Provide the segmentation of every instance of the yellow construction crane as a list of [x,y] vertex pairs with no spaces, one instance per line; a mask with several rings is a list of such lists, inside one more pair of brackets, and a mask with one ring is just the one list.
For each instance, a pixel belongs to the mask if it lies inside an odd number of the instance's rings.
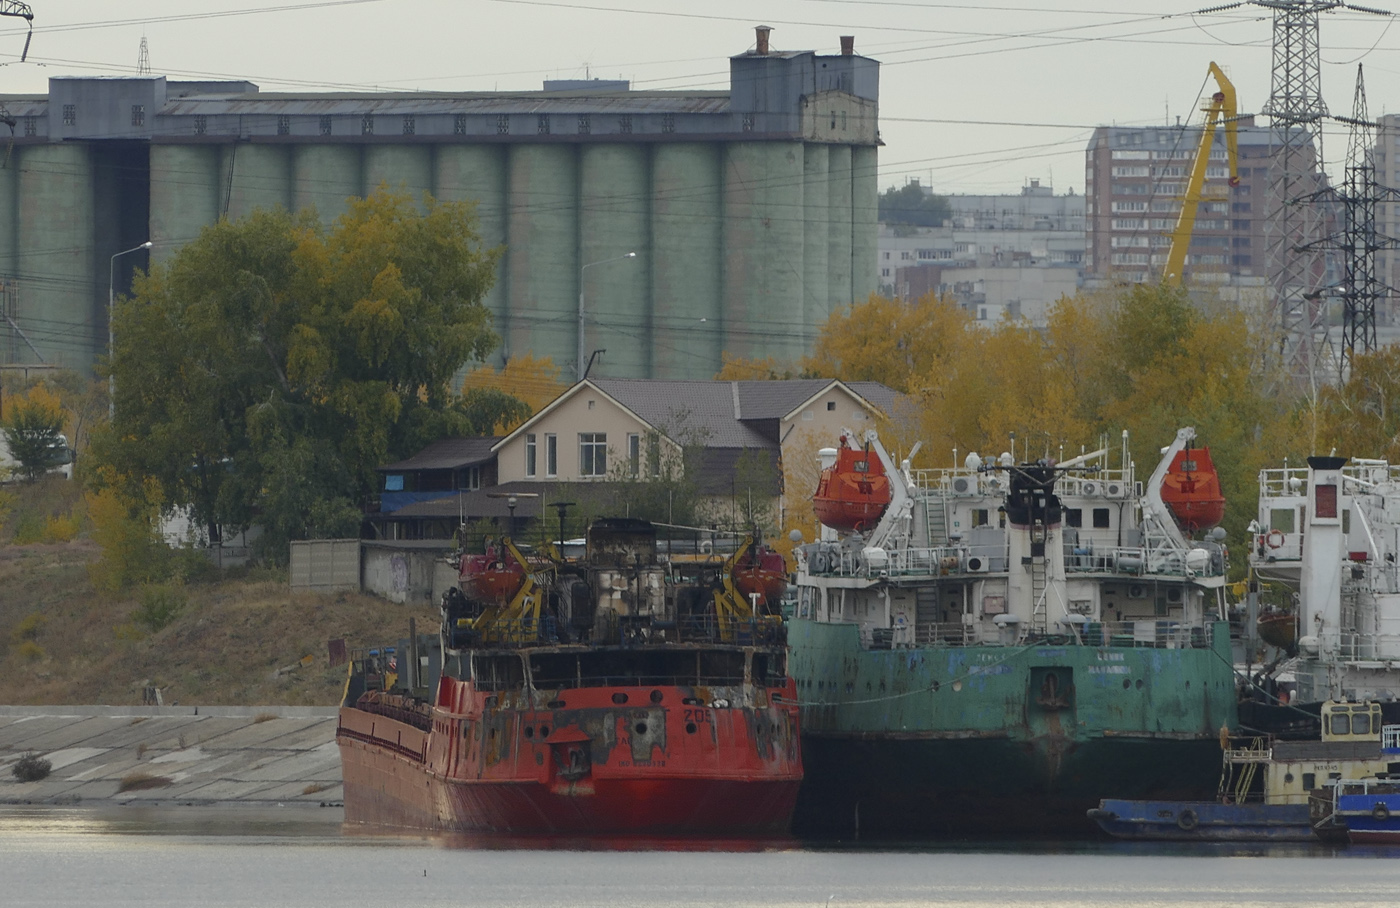
[[1215,79],[1220,90],[1213,94],[1209,105],[1202,108],[1207,116],[1183,199],[1178,221],[1171,235],[1172,241],[1163,276],[1164,282],[1172,286],[1180,286],[1197,214],[1217,125],[1224,123],[1229,171],[1229,185],[1233,187],[1239,184],[1237,169],[1237,107],[1234,87],[1215,62],[1211,62],[1209,72]]

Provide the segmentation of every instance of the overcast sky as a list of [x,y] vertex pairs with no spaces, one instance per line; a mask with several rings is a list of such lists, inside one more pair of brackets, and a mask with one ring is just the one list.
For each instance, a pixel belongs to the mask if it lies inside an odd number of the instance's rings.
[[[1,93],[45,91],[50,74],[134,74],[142,35],[147,38],[154,72],[176,78],[247,78],[267,90],[538,90],[543,78],[626,77],[639,89],[727,89],[727,57],[752,48],[754,24],[773,25],[773,48],[838,53],[838,35],[854,34],[857,52],[881,60],[881,187],[917,178],[941,192],[1015,192],[1030,178],[1053,183],[1057,192],[1083,192],[1085,143],[1096,124],[1155,124],[1196,119],[1209,61],[1219,62],[1237,86],[1242,110],[1257,113],[1267,100],[1270,82],[1271,15],[1256,6],[1197,16],[1200,5],[1140,0],[1001,0],[941,3],[916,0],[713,0],[690,4],[645,0],[249,0],[241,4],[184,0],[29,0],[36,17],[28,64],[17,63],[24,40],[23,20],[0,19]],[[1350,114],[1357,62],[1364,62],[1371,116],[1400,108],[1400,29],[1393,20],[1346,10],[1322,16],[1322,91],[1332,113]],[[1326,156],[1338,162],[1346,152],[1346,127],[1328,127]],[[1370,7],[1400,10],[1400,3],[1369,0]]]

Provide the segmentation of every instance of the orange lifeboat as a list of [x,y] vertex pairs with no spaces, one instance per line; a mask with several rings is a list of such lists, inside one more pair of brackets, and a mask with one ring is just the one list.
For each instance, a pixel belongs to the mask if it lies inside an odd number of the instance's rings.
[[822,524],[837,530],[848,531],[862,531],[872,528],[878,521],[891,501],[890,480],[878,458],[869,451],[850,447],[847,437],[842,435],[836,462],[822,471],[816,491],[812,498],[815,514]]
[[468,598],[479,601],[507,602],[514,597],[524,583],[525,569],[507,554],[503,557],[492,544],[484,555],[463,555],[460,563],[459,584],[463,592]]
[[1161,498],[1171,509],[1179,525],[1188,532],[1216,527],[1223,518],[1225,505],[1218,474],[1211,458],[1208,447],[1182,449],[1176,454],[1162,482]]
[[754,602],[753,596],[757,595],[756,607],[761,608],[778,604],[786,590],[788,583],[786,563],[782,555],[768,547],[755,545],[735,568],[732,577],[735,585],[747,602]]

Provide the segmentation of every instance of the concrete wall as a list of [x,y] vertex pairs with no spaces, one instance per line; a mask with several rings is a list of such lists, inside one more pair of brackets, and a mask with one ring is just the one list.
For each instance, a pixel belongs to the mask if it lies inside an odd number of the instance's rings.
[[359,589],[361,585],[361,552],[359,539],[295,541],[291,543],[290,584],[292,589],[304,589],[322,591]]
[[363,547],[362,565],[363,591],[401,604],[416,601],[438,601],[447,587],[456,583],[456,574],[448,565],[441,563],[442,556],[450,550],[450,543],[445,542],[441,548],[414,547],[397,547],[366,542]]

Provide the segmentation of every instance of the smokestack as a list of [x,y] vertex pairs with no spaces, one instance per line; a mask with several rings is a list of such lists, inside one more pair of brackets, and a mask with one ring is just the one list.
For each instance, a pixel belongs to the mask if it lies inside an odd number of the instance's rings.
[[765,25],[755,26],[756,40],[756,53],[759,55],[767,55],[769,52],[769,38],[772,28]]
[[852,56],[854,53],[854,36],[840,36],[841,55],[846,56]]

